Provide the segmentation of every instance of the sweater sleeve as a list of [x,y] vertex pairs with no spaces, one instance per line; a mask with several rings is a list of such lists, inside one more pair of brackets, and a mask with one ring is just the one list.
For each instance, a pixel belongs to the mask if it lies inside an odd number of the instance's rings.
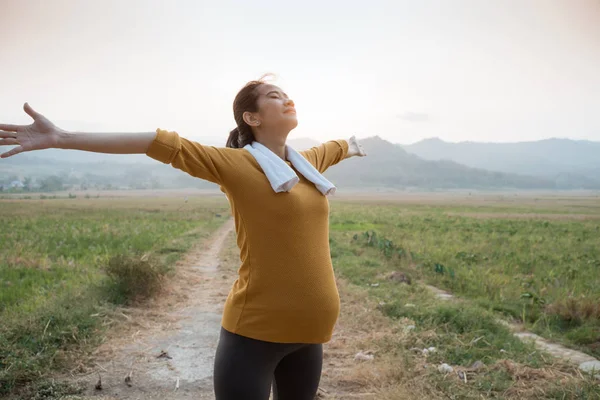
[[146,155],[163,163],[170,164],[175,168],[182,170],[192,176],[225,186],[231,173],[235,171],[235,163],[232,156],[235,149],[221,148],[210,146],[205,146],[181,137],[176,132],[157,129],[157,135],[147,150]]
[[348,153],[348,142],[345,140],[333,140],[307,150],[300,152],[319,172],[324,173],[329,167],[338,163],[346,157]]

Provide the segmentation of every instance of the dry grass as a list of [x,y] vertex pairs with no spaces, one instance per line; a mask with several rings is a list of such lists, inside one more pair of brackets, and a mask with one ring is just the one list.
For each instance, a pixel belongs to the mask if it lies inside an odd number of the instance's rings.
[[[510,385],[502,394],[501,399],[534,399],[547,398],[550,392],[559,387],[581,387],[586,380],[576,367],[558,360],[541,368],[534,368],[504,359],[478,370],[455,366],[455,372],[444,376],[437,371],[437,365],[430,364],[418,349],[422,349],[429,340],[437,336],[434,330],[420,332],[418,338],[403,329],[414,322],[408,319],[392,320],[377,311],[377,304],[368,297],[367,291],[350,284],[342,279],[337,279],[342,303],[342,310],[333,338],[325,347],[324,367],[321,385],[324,390],[319,397],[325,399],[350,399],[355,398],[379,400],[400,400],[464,398],[496,398],[494,394],[479,390],[472,385],[473,379],[491,374],[504,374]],[[355,361],[354,356],[359,352],[375,355],[373,361]],[[466,376],[467,383],[457,375],[458,370]]]
[[[392,321],[377,311],[377,304],[368,297],[367,293],[349,284],[344,279],[338,279],[338,286],[342,303],[341,315],[336,326],[333,338],[325,347],[323,374],[321,385],[326,391],[325,399],[344,399],[350,396],[359,396],[363,398],[380,399],[392,387],[405,387],[409,375],[397,356],[392,350],[399,347],[405,339],[404,326],[411,321]],[[374,355],[374,361],[354,361],[354,355],[359,352]]]
[[559,220],[557,221],[566,220],[589,220],[600,219],[600,214],[560,214],[538,213],[497,213],[475,212],[448,212],[444,215],[452,216],[465,217],[481,219],[499,219],[522,220],[524,219],[529,220]]
[[70,194],[80,197],[84,197],[87,195],[94,198],[98,196],[101,198],[110,197],[160,198],[172,198],[178,196],[200,196],[204,197],[214,195],[221,197],[223,194],[217,189],[202,189],[188,188],[186,189],[167,189],[145,190],[84,190],[59,191],[55,192],[36,192],[6,193],[2,194],[3,200],[14,199],[19,199],[25,196],[29,196],[33,199],[39,199],[40,195],[62,197],[66,197]]
[[115,295],[125,302],[129,304],[133,302],[142,301],[155,296],[161,291],[164,286],[166,273],[168,272],[168,268],[164,265],[158,257],[149,254],[145,254],[141,256],[133,256],[122,254],[111,258],[105,267],[106,272],[111,281]]
[[565,321],[570,322],[581,323],[588,320],[600,320],[600,305],[597,299],[593,299],[585,297],[579,298],[569,298],[560,300],[552,304],[547,307],[547,313],[556,315]]

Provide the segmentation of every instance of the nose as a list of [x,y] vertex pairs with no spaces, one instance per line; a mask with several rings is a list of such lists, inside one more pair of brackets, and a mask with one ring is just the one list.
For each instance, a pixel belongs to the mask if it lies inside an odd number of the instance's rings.
[[286,99],[285,105],[288,106],[295,107],[295,105],[294,101],[288,98],[289,99]]

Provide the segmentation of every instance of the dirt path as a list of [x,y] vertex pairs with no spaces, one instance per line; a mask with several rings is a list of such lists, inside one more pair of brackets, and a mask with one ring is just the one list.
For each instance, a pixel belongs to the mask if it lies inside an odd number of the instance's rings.
[[[122,310],[126,320],[110,331],[110,336],[95,352],[92,360],[69,380],[84,385],[85,395],[71,398],[79,400],[153,400],[214,399],[212,371],[224,302],[237,273],[239,257],[232,234],[234,221],[229,221],[213,234],[213,239],[193,249],[178,263],[177,272],[165,294],[155,302],[141,307]],[[345,399],[376,399],[371,387],[365,379],[370,373],[371,367],[354,361],[357,347],[369,342],[373,331],[377,332],[376,336],[390,334],[389,320],[378,313],[374,315],[369,311],[376,305],[364,306],[369,302],[363,294],[356,298],[343,280],[338,280],[343,310],[332,340],[324,346],[324,363],[319,398],[324,400]],[[370,323],[357,322],[356,317],[365,313]],[[102,390],[94,389],[100,377]],[[129,385],[125,380],[130,376]]]
[[[229,221],[216,232],[211,240],[191,250],[178,264],[178,272],[164,295],[153,304],[124,310],[126,322],[111,330],[110,337],[95,351],[92,368],[80,366],[84,370],[67,380],[81,384],[86,388],[84,396],[71,397],[78,400],[153,400],[214,399],[212,371],[224,302],[237,273],[239,258],[233,236],[233,221]],[[387,333],[387,319],[380,315],[368,317],[378,321],[376,327],[370,324],[357,329],[353,327],[356,323],[355,316],[366,311],[364,307],[368,300],[362,296],[358,301],[349,291],[345,282],[339,281],[343,312],[337,325],[332,341],[324,346],[324,363],[319,398],[324,400],[345,399],[376,399],[362,376],[370,368],[354,361],[356,341],[362,342],[366,339],[363,328]],[[100,377],[102,390],[94,389]],[[125,380],[130,376],[129,385]],[[165,356],[159,357],[163,351]]]
[[[163,297],[142,310],[138,309],[125,310],[124,314],[129,321],[112,333],[110,339],[97,349],[95,356],[95,370],[75,379],[86,387],[85,399],[172,400],[199,398],[213,399],[212,370],[220,326],[223,304],[234,278],[232,274],[224,274],[220,269],[219,255],[229,234],[233,231],[233,222],[231,219],[215,232],[211,240],[193,249],[179,262],[177,275]],[[102,390],[94,389],[100,378]]]

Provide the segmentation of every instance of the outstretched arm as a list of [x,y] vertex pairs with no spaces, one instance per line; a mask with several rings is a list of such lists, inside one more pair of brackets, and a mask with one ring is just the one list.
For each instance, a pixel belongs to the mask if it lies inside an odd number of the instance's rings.
[[50,148],[71,149],[102,153],[123,154],[144,154],[156,136],[156,132],[130,133],[98,133],[68,132],[58,127],[41,114],[33,110],[29,104],[25,102],[24,111],[34,119],[30,125],[18,125],[0,124],[0,146],[7,145],[18,146],[2,154],[0,158],[6,158],[23,152]]
[[68,132],[57,127],[48,119],[31,108],[26,102],[24,108],[25,112],[33,118],[33,123],[29,125],[18,125],[0,124],[0,146],[7,145],[17,146],[1,155],[3,159],[23,152],[53,148],[80,150],[92,152],[116,154],[145,154],[152,158],[181,170],[193,176],[221,185],[228,185],[229,177],[236,175],[239,169],[237,163],[240,152],[235,149],[221,149],[210,146],[204,146],[181,137],[175,132],[171,132],[159,129],[153,132],[131,133],[98,133]]
[[358,141],[355,136],[352,136],[351,138],[347,140],[348,144],[348,151],[346,157],[345,156],[346,159],[354,156],[359,156],[361,157],[366,156],[366,152],[364,150],[362,146]]
[[304,151],[300,152],[319,172],[323,173],[331,166],[335,165],[341,161],[354,156],[364,156],[367,154],[353,135],[349,140],[332,140]]

